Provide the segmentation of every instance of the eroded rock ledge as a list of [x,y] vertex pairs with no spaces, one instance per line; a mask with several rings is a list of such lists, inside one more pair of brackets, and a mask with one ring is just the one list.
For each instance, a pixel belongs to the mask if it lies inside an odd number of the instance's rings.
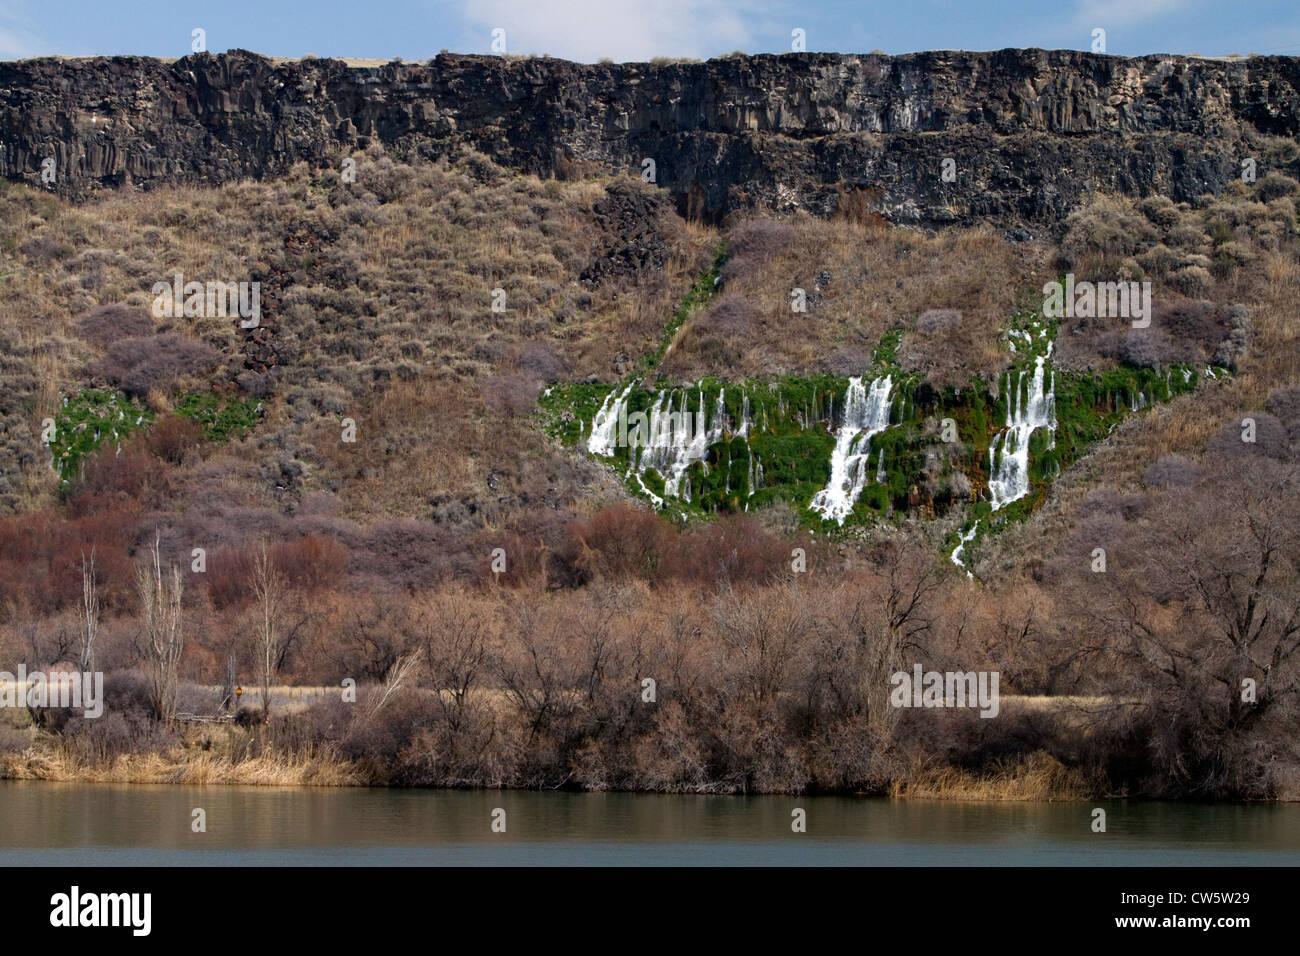
[[[337,166],[349,152],[377,141],[398,155],[438,157],[472,146],[507,167],[551,177],[640,169],[647,158],[683,213],[709,220],[751,206],[828,213],[857,190],[853,202],[896,221],[934,225],[985,220],[1052,223],[1092,189],[1139,195],[1159,192],[1178,201],[1221,190],[1240,173],[1242,158],[1267,153],[1262,137],[1295,137],[1300,126],[1300,59],[1285,56],[1222,61],[1159,55],[1134,58],[1031,49],[980,53],[936,52],[900,56],[819,54],[736,56],[698,63],[580,65],[557,59],[442,55],[427,63],[358,68],[330,59],[277,62],[242,50],[166,61],[137,56],[0,62],[0,175],[40,186],[42,158],[55,157],[58,193],[74,199],[129,182],[141,189],[164,183],[212,184],[277,175],[295,162]],[[943,158],[956,160],[956,182],[942,182]]]

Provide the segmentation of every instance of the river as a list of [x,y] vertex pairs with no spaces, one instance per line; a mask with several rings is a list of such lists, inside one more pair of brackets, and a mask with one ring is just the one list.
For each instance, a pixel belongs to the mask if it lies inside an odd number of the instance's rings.
[[[759,797],[414,790],[112,785],[0,781],[0,862],[6,865],[172,865],[673,864],[885,865],[1300,865],[1300,805],[1209,805],[1115,801],[1063,804],[928,801],[843,797]],[[1092,831],[1093,808],[1106,810],[1106,833]],[[805,810],[807,832],[792,832],[792,812]],[[202,810],[206,832],[194,832],[197,808]],[[505,832],[493,832],[493,820],[504,821]]]

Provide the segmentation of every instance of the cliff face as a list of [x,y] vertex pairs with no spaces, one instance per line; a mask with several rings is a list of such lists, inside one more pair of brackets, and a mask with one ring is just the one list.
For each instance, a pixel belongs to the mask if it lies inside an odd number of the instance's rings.
[[[824,215],[857,189],[854,201],[895,221],[933,224],[991,218],[1006,222],[1044,223],[1056,220],[1092,188],[1185,199],[1220,190],[1240,173],[1242,158],[1261,157],[1260,135],[1294,137],[1300,129],[1300,58],[1271,57],[1227,62],[1156,56],[1128,59],[1068,51],[1012,50],[988,53],[939,52],[901,56],[806,54],[725,58],[704,63],[579,65],[559,60],[442,55],[427,63],[352,69],[336,59],[279,63],[242,51],[165,62],[146,58],[41,59],[0,63],[0,175],[40,185],[42,159],[56,160],[56,191],[74,199],[119,184],[209,183],[275,175],[297,161],[337,167],[348,153],[376,141],[400,154],[436,157],[469,145],[508,167],[548,176],[624,170],[640,174],[646,158],[685,214],[713,219],[736,207],[805,208]],[[955,182],[942,180],[944,158],[955,160]]]

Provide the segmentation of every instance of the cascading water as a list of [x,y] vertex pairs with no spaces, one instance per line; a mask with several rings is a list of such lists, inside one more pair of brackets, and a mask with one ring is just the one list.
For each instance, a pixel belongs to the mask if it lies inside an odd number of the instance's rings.
[[960,539],[951,556],[952,563],[964,570],[969,579],[974,577],[970,570],[966,566],[962,556],[966,547],[974,537],[978,528],[978,522],[975,522],[965,533],[960,535]]
[[1054,434],[1056,426],[1054,384],[1054,374],[1045,370],[1051,354],[1050,342],[1045,355],[1038,355],[1028,391],[1022,399],[1024,372],[1017,373],[1014,389],[1011,384],[1011,372],[1007,377],[1008,406],[1006,428],[989,447],[989,489],[994,512],[1028,494],[1030,486],[1028,463],[1030,436],[1037,428],[1046,428]]
[[850,378],[841,422],[831,460],[831,477],[826,487],[814,496],[809,508],[827,519],[834,519],[841,525],[851,512],[867,482],[867,467],[871,438],[883,431],[889,424],[890,400],[893,384],[888,375],[865,386],[861,378]]
[[[698,406],[693,414],[690,409],[691,397],[687,391],[659,390],[646,412],[628,414],[629,397],[638,382],[634,381],[608,394],[593,418],[586,444],[589,454],[614,458],[617,447],[628,447],[627,475],[659,509],[668,498],[692,499],[688,471],[697,461],[706,465],[709,447],[722,439],[730,421],[725,404],[725,390],[720,390],[712,408],[712,422],[707,422],[705,391],[698,391]],[[644,473],[650,470],[657,472],[664,481],[663,496],[656,495],[644,482]],[[745,433],[752,424],[748,419],[748,398],[744,400]]]
[[649,439],[645,447],[634,449],[635,461],[629,468],[639,475],[651,468],[664,478],[664,498],[691,498],[689,482],[685,475],[695,462],[706,462],[709,447],[722,439],[728,419],[725,403],[725,390],[721,390],[714,404],[712,425],[706,425],[705,398],[701,388],[692,427],[688,396],[683,394],[680,410],[674,411],[673,392],[661,392],[649,415]]
[[593,418],[590,434],[586,446],[589,453],[607,457],[612,456],[619,440],[619,419],[626,416],[624,411],[629,395],[637,381],[633,380],[621,392],[616,389],[607,396]]

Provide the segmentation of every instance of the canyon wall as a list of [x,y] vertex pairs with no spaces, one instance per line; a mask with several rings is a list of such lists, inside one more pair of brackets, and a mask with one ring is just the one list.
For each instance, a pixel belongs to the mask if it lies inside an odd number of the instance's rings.
[[[1222,190],[1254,156],[1261,176],[1279,166],[1295,172],[1296,160],[1273,137],[1295,138],[1300,125],[1300,59],[1274,56],[1224,61],[1161,55],[1132,58],[1032,49],[981,53],[935,52],[901,56],[820,54],[733,56],[701,63],[577,64],[555,59],[441,55],[428,62],[357,68],[329,59],[276,62],[242,50],[165,61],[137,56],[0,62],[0,174],[80,199],[103,187],[208,184],[274,176],[298,161],[337,167],[350,152],[377,142],[396,155],[439,157],[470,147],[508,167],[545,176],[578,176],[620,170],[639,175],[647,159],[684,214],[715,221],[735,208],[806,209],[823,216],[845,202],[897,222],[935,225],[980,220],[1041,225],[1056,222],[1091,189],[1186,199]],[[41,165],[53,157],[56,181],[42,184]],[[953,159],[953,182],[942,177],[944,159]]]

